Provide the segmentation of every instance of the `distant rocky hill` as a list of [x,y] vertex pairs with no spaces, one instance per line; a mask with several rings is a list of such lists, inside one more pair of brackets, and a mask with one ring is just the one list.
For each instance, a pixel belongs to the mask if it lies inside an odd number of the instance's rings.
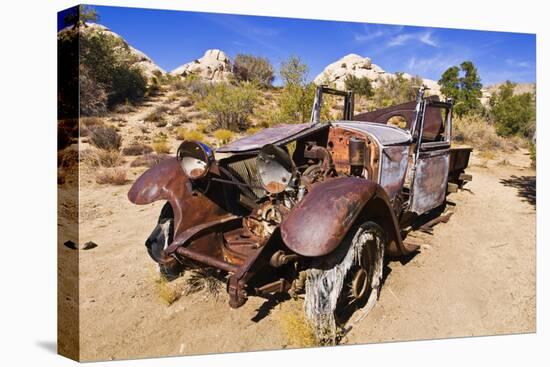
[[215,49],[211,49],[206,51],[202,57],[191,62],[186,63],[178,67],[170,72],[171,75],[185,77],[191,75],[195,75],[205,80],[216,82],[220,82],[227,81],[232,72],[232,64],[228,56],[223,51]]
[[[86,23],[86,25],[79,28],[79,31],[84,33],[91,32],[104,32],[123,41],[129,48],[131,53],[135,56],[137,61],[135,64],[141,68],[147,78],[151,78],[156,73],[160,73],[164,75],[165,71],[157,65],[144,53],[128,44],[128,43],[123,37],[112,31],[108,28],[100,24],[92,23]],[[72,28],[72,26],[63,29],[58,33],[64,32]]]
[[[314,83],[319,84],[331,84],[340,89],[345,89],[345,80],[348,75],[352,75],[359,78],[365,77],[369,79],[374,87],[377,87],[384,78],[394,78],[395,74],[387,72],[379,66],[373,63],[370,58],[360,56],[356,54],[349,54],[329,65],[314,79]],[[440,94],[440,87],[435,80],[423,79],[424,85],[429,88],[431,94]],[[403,77],[407,79],[413,78],[411,74],[403,73]]]

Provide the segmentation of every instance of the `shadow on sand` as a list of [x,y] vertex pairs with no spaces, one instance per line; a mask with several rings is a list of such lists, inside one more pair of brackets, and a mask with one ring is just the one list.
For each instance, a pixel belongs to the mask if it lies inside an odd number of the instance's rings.
[[520,177],[516,176],[512,176],[507,179],[501,179],[500,183],[506,186],[516,188],[518,191],[518,196],[522,198],[523,201],[525,201],[534,206],[536,205],[536,176],[522,176]]

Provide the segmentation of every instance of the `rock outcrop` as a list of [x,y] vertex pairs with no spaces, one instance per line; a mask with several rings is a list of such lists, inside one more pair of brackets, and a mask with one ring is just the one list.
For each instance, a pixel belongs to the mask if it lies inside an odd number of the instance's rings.
[[230,60],[223,51],[215,49],[210,49],[205,52],[204,56],[191,62],[182,65],[170,72],[171,75],[185,77],[192,75],[197,76],[204,80],[215,82],[220,82],[227,81],[232,73],[232,65]]
[[[348,75],[352,75],[359,78],[368,78],[373,86],[377,87],[384,78],[394,78],[395,74],[389,73],[376,64],[373,64],[371,59],[367,57],[363,57],[356,54],[350,54],[329,65],[315,78],[314,83],[318,84],[329,84],[338,89],[345,89],[345,80]],[[435,80],[423,79],[424,85],[429,88],[430,94],[440,94],[440,87]],[[402,75],[405,79],[411,79],[413,76],[404,72]]]
[[[79,30],[81,33],[94,32],[103,32],[116,38],[121,40],[124,44],[128,46],[130,51],[136,59],[135,65],[141,68],[145,76],[149,79],[156,74],[163,74],[166,72],[157,65],[144,53],[128,44],[124,38],[118,34],[112,31],[108,28],[100,24],[92,23],[86,23],[86,25],[80,27]],[[63,29],[58,33],[64,32],[68,30],[73,28],[72,26]]]

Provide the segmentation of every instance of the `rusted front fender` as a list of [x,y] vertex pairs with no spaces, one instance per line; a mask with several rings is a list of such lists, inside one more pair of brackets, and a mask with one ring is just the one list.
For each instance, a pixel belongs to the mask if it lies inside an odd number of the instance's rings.
[[185,175],[177,159],[173,157],[162,161],[145,172],[135,181],[128,193],[128,199],[133,203],[140,205],[148,204],[155,201],[164,200],[168,201],[172,207],[174,214],[174,235],[201,223],[218,219],[229,215],[219,204],[220,200],[217,196],[222,194],[220,188],[213,186],[207,195],[199,192],[193,193],[191,182]]
[[389,255],[403,255],[415,250],[403,244],[396,219],[384,190],[377,183],[364,179],[352,177],[344,177],[327,180],[316,185],[292,211],[281,224],[281,236],[286,246],[293,251],[304,256],[314,257],[328,254],[338,247],[352,226],[361,215],[361,220],[374,220],[383,227],[388,238],[387,248]]

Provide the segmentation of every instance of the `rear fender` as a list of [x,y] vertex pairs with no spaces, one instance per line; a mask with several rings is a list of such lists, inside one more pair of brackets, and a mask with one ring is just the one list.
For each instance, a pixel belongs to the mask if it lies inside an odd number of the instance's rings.
[[376,182],[354,177],[342,177],[328,180],[315,185],[311,191],[306,195],[285,219],[281,225],[281,234],[283,241],[288,248],[301,255],[311,257],[322,256],[330,253],[338,247],[352,226],[359,220],[374,220],[384,228],[387,236],[387,250],[390,255],[402,255],[415,250],[407,247],[402,242],[397,221],[385,192]]

